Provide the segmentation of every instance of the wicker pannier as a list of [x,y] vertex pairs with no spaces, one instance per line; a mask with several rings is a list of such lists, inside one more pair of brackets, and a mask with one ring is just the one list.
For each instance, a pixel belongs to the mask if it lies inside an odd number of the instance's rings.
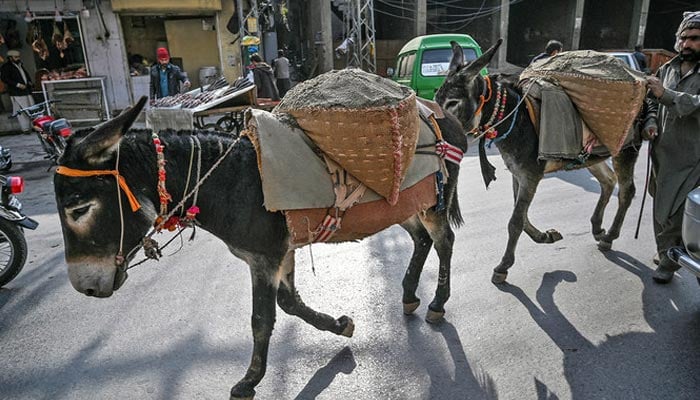
[[562,87],[576,107],[581,117],[602,144],[614,155],[619,152],[631,127],[639,112],[646,93],[646,84],[643,74],[632,70],[621,61],[607,54],[587,50],[564,52],[552,57],[541,63],[536,63],[526,69],[520,76],[522,86],[526,86],[529,79],[544,79]]
[[[396,204],[400,186],[414,155],[420,128],[415,93],[409,92],[408,96],[394,105],[375,106],[356,108],[334,106],[330,107],[313,106],[289,109],[281,107],[276,108],[275,113],[286,113],[292,115],[298,124],[323,152],[368,187],[383,197],[392,205]],[[346,90],[361,90],[361,86],[354,89],[351,83]]]

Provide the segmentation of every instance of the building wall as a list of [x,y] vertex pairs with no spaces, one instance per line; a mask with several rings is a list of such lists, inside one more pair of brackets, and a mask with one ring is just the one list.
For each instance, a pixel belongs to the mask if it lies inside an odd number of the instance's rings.
[[541,53],[549,40],[554,39],[561,41],[566,49],[570,49],[573,35],[573,27],[572,23],[575,10],[576,1],[548,0],[529,0],[511,5],[508,33],[509,43],[507,55],[507,61],[520,66],[526,66],[535,55]]
[[[675,33],[682,19],[682,15],[684,11],[691,11],[674,5],[674,3],[667,0],[651,0],[650,4],[644,43],[644,47],[650,49],[665,49],[673,52],[675,43]],[[696,0],[694,10],[700,9],[700,3]]]
[[606,50],[613,49],[627,49],[631,33],[629,28],[632,22],[632,16],[634,9],[634,1],[585,0],[583,22],[581,32],[581,38],[580,49]]
[[206,30],[202,30],[202,18],[188,19],[166,20],[165,25],[168,47],[172,57],[178,57],[182,58],[183,70],[187,73],[193,89],[202,85],[199,80],[199,69],[206,66],[214,66],[218,69],[220,65],[220,59],[218,50],[216,32],[210,29]]

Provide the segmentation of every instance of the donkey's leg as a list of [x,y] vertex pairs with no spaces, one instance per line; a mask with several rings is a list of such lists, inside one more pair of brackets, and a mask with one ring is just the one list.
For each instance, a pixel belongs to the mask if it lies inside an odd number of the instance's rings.
[[448,221],[446,212],[437,213],[432,210],[428,210],[427,212],[419,214],[420,220],[432,239],[439,258],[439,265],[438,284],[436,289],[435,296],[429,305],[425,320],[430,323],[437,323],[442,321],[445,312],[444,305],[450,296],[450,286],[451,260],[455,236]]
[[592,232],[595,240],[600,241],[605,237],[606,231],[602,227],[604,213],[615,187],[617,180],[614,173],[605,161],[587,167],[591,173],[598,181],[600,185],[601,191],[599,198],[592,216],[590,220],[592,227]]
[[268,261],[256,260],[250,263],[250,267],[253,286],[252,292],[253,302],[251,321],[254,343],[252,359],[245,376],[231,390],[231,399],[252,399],[255,394],[255,388],[265,374],[270,337],[274,326],[276,309],[275,300],[279,279],[276,273],[276,266]]
[[[545,232],[541,231],[533,225],[531,223],[528,216],[526,214],[525,217],[524,230],[528,235],[535,243],[546,244],[557,242],[563,238],[560,232],[555,229],[550,229]],[[517,201],[517,194],[519,189],[519,185],[514,175],[512,179],[514,201]]]
[[306,305],[303,301],[295,288],[294,279],[294,251],[292,250],[285,255],[280,266],[280,276],[282,276],[277,294],[277,302],[281,309],[288,314],[296,316],[320,330],[329,331],[336,334],[345,336],[352,337],[354,330],[354,325],[353,320],[346,316],[342,316],[336,320],[332,317],[326,314],[317,312]]
[[515,260],[514,255],[518,240],[525,226],[527,219],[527,213],[531,202],[533,198],[542,175],[539,174],[533,177],[516,177],[514,174],[514,179],[518,179],[517,185],[514,183],[514,190],[517,186],[514,209],[508,224],[508,239],[506,249],[499,265],[494,270],[492,277],[492,283],[497,284],[505,282],[508,273],[508,269],[513,265]]
[[403,310],[406,315],[412,314],[420,304],[420,300],[415,294],[424,265],[433,243],[433,240],[417,216],[414,216],[400,225],[410,234],[414,244],[414,250],[408,267],[402,282],[403,290]]
[[634,168],[639,154],[637,149],[629,147],[618,154],[613,160],[613,165],[618,181],[618,208],[612,224],[607,233],[600,240],[598,245],[601,250],[609,250],[612,246],[612,242],[619,237],[622,224],[623,224],[627,211],[635,195],[636,189],[634,182]]

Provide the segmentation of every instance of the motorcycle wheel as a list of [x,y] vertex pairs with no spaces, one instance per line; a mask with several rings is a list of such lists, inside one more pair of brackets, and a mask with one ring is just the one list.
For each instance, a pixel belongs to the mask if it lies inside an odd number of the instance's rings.
[[25,237],[21,229],[17,225],[0,218],[0,288],[17,276],[24,266],[27,256],[27,246]]
[[10,159],[1,169],[0,167],[0,172],[6,172],[10,171],[10,170],[12,166],[12,162]]

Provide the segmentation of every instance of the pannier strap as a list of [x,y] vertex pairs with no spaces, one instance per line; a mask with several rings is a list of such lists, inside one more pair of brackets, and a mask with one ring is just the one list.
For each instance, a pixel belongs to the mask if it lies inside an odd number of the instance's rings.
[[115,170],[82,170],[74,169],[63,166],[58,166],[55,173],[66,176],[73,177],[86,177],[106,175],[111,175],[116,178],[120,187],[126,195],[129,201],[132,211],[135,212],[139,210],[141,206],[136,198],[128,186],[123,176],[119,174],[119,171]]

